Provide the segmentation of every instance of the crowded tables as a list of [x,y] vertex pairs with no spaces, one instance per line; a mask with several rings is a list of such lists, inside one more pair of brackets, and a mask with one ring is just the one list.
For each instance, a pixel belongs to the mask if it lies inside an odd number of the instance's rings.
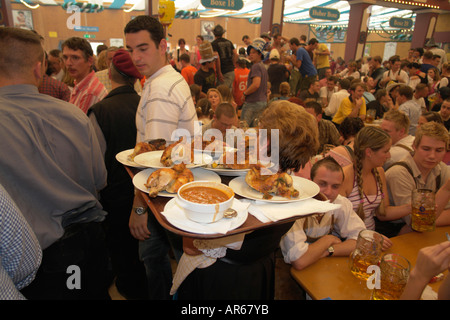
[[[329,298],[335,300],[367,300],[371,298],[372,290],[368,289],[366,282],[357,278],[350,272],[349,263],[349,257],[329,257],[331,258],[321,259],[314,264],[300,271],[291,268],[291,274],[293,277],[312,299],[317,300]],[[401,255],[408,259],[412,268],[415,264],[416,258],[420,249],[429,246],[437,244],[447,239],[445,233],[450,231],[450,227],[437,227],[434,231],[421,233],[417,232],[413,232],[391,238],[393,245],[385,253],[396,253]],[[434,292],[436,293],[442,281],[438,281],[429,285]],[[429,294],[427,299],[432,299]],[[449,272],[445,271],[444,276]]]

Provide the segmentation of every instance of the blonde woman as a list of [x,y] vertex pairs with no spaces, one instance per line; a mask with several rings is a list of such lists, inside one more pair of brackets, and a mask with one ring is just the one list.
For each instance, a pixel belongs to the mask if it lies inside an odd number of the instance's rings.
[[345,179],[341,190],[341,194],[349,199],[353,204],[353,208],[358,215],[364,222],[367,229],[375,230],[375,217],[381,221],[394,220],[398,219],[409,214],[411,210],[411,205],[409,204],[396,207],[390,206],[389,201],[385,173],[382,167],[385,162],[390,156],[391,139],[389,135],[380,128],[372,126],[367,126],[360,130],[356,136],[353,147],[355,159],[354,164],[344,168]]
[[219,104],[223,102],[223,99],[221,94],[219,90],[215,88],[210,88],[207,92],[207,99],[210,101],[211,105],[211,109],[214,113]]

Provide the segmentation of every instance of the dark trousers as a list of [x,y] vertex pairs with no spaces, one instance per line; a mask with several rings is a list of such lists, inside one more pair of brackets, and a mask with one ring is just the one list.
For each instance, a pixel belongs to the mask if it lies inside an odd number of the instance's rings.
[[103,209],[109,213],[103,223],[105,229],[108,249],[111,261],[112,275],[115,279],[115,284],[119,292],[128,299],[147,299],[147,284],[145,270],[143,263],[139,259],[139,255],[138,251],[139,241],[131,235],[128,224],[134,195],[132,191],[131,197],[125,197],[121,196],[102,198]]
[[43,257],[41,265],[33,282],[21,291],[24,296],[28,299],[41,299],[56,300],[77,299],[90,300],[109,299],[108,288],[111,279],[108,270],[108,257],[104,233],[103,229],[100,223],[94,222],[88,223],[80,223],[68,226],[62,238],[43,251]]

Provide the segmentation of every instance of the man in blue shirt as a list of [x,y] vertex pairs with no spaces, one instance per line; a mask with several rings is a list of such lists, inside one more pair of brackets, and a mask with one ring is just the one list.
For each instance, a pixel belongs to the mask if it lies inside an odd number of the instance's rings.
[[[295,67],[299,70],[302,77],[300,86],[300,90],[308,89],[310,85],[317,77],[317,71],[314,65],[308,52],[305,48],[301,46],[297,46],[296,50],[296,54],[291,56],[291,61]],[[295,40],[291,39],[291,43],[294,42],[295,44]]]

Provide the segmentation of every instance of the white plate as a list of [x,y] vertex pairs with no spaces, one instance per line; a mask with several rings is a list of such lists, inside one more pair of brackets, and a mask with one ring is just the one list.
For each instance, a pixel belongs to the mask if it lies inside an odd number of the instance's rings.
[[[159,150],[160,151],[153,151],[140,154],[134,158],[134,162],[144,167],[151,168],[166,168],[160,161],[163,151]],[[202,154],[202,163],[195,163],[187,164],[186,167],[191,169],[192,168],[203,166],[212,162],[213,161],[210,155]]]
[[[183,208],[179,207],[175,198],[172,199],[166,204],[162,213],[168,221],[170,223],[174,226],[182,230],[189,232],[200,234],[214,234],[218,233],[212,228],[218,229],[220,227],[216,224],[227,224],[231,221],[228,231],[235,229],[242,225],[246,220],[248,216],[248,210],[239,210],[237,216],[231,219],[223,218],[220,220],[213,223],[200,223],[189,220],[183,211]],[[178,206],[179,210],[169,210],[174,206]],[[234,208],[234,202],[231,207]],[[232,201],[240,201],[235,199]]]
[[[149,175],[158,169],[152,168],[147,169],[143,170],[136,174],[133,179],[133,183],[136,188],[144,192],[148,193],[148,188],[144,186],[147,182]],[[213,172],[209,172],[200,168],[191,169],[194,177],[194,181],[211,181],[221,183],[221,179],[220,176]],[[175,197],[177,193],[170,193],[166,191],[158,192],[158,196],[169,197]]]
[[296,176],[292,176],[294,188],[299,191],[299,197],[290,199],[283,197],[275,195],[270,199],[263,199],[263,194],[250,187],[245,180],[245,177],[238,177],[230,181],[229,186],[237,194],[241,196],[249,199],[267,202],[272,202],[283,203],[300,201],[311,198],[318,194],[320,190],[319,186],[315,183],[307,179]]
[[138,168],[142,168],[144,167],[140,165],[129,159],[128,156],[132,154],[134,150],[134,148],[132,149],[125,150],[116,154],[116,160],[125,165]]
[[209,170],[215,172],[220,175],[225,176],[245,176],[249,170],[250,169],[236,169],[216,168],[212,168],[208,166],[207,166],[203,168],[207,170]]

